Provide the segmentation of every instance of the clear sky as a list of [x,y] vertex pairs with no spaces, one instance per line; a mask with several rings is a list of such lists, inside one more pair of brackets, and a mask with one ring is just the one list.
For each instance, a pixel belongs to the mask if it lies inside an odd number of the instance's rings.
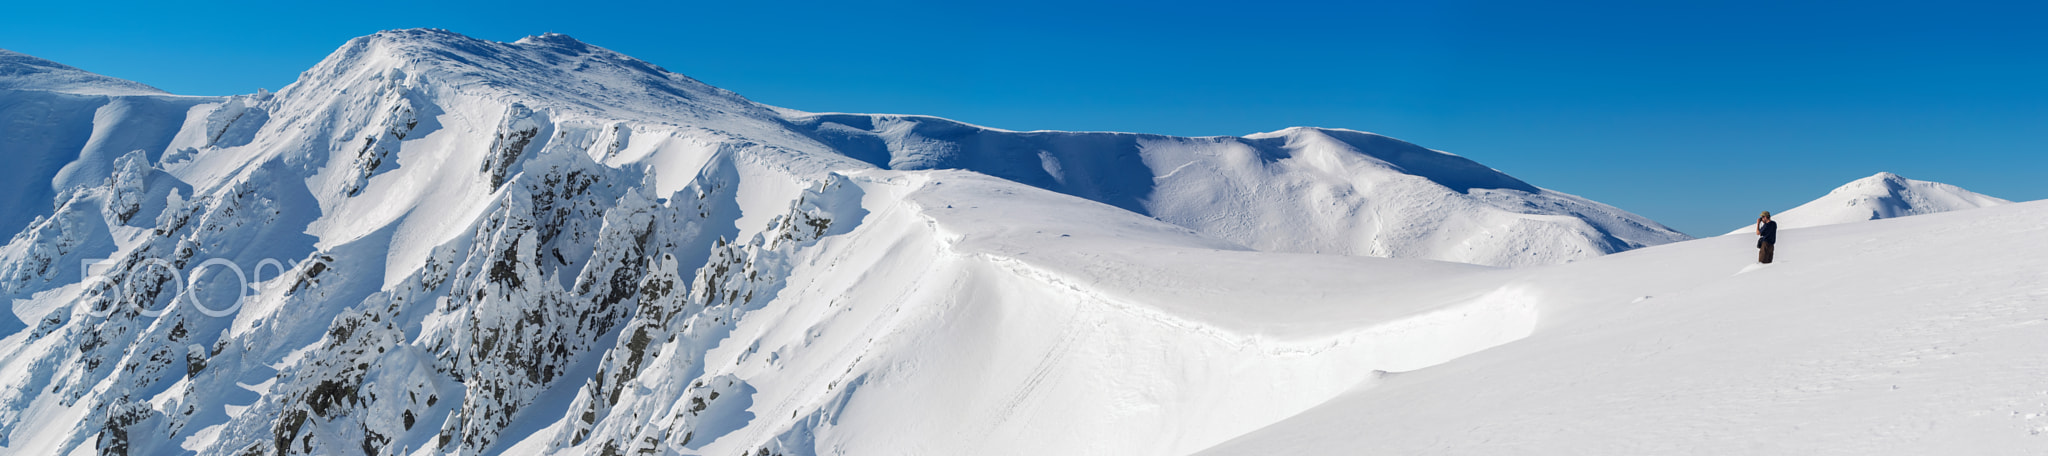
[[1529,1],[1267,2],[829,2],[610,3],[585,1],[379,2],[11,2],[0,16],[0,47],[189,95],[226,95],[280,88],[350,38],[384,29],[434,27],[501,42],[552,31],[632,55],[769,104],[805,110],[929,114],[1000,128],[1127,131],[1183,135],[1238,135],[1306,125],[1371,131],[1463,155],[1535,184],[1616,205],[1695,235],[1713,235],[1745,225],[1761,210],[1786,210],[1845,182],[1881,171],[1944,182],[2015,201],[2048,197],[2048,2]]

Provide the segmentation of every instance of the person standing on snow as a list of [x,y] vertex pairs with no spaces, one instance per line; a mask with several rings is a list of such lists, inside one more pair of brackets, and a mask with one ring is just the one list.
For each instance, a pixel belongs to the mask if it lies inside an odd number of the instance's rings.
[[1763,264],[1772,263],[1776,238],[1777,224],[1771,220],[1769,211],[1764,211],[1757,221],[1756,232],[1760,237],[1758,242],[1759,254],[1759,262]]

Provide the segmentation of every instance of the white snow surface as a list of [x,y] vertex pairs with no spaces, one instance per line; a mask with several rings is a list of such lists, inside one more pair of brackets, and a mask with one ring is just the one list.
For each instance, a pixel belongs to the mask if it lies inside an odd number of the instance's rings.
[[[1827,195],[1789,210],[1771,213],[1781,229],[1811,227],[1970,209],[2006,204],[2010,201],[1973,192],[1950,184],[1909,179],[1889,172],[1881,172],[1872,176],[1852,181],[1831,191]],[[1728,234],[1754,234],[1754,227],[1743,227]]]
[[[0,290],[17,322],[0,315],[0,454],[658,454],[1187,454],[1199,452],[1430,452],[1400,439],[1461,430],[1468,417],[1447,415],[1423,432],[1404,429],[1420,411],[1485,409],[1464,396],[1588,379],[1638,366],[1636,397],[1662,398],[1705,417],[1683,436],[1756,436],[1733,424],[1759,409],[1786,423],[1820,411],[1683,402],[1690,380],[1597,354],[1675,335],[1794,343],[1789,324],[1838,319],[1850,328],[1908,328],[1854,341],[1947,347],[1959,361],[1981,356],[2013,370],[2042,364],[2001,341],[1961,351],[1944,329],[2021,328],[2040,320],[2039,267],[2017,250],[1977,256],[1993,242],[2022,245],[2043,226],[2039,203],[1878,223],[1784,231],[1778,266],[1744,268],[1748,245],[1721,238],[1664,245],[1685,237],[1635,214],[1523,182],[1464,158],[1360,131],[1303,127],[1239,137],[1004,131],[922,116],[802,112],[766,106],[626,56],[552,33],[504,44],[421,28],[355,38],[279,92],[220,98],[0,89],[5,147],[51,158],[4,181],[49,194],[8,214],[18,233],[0,251]],[[1853,355],[1776,380],[1800,388],[1898,376],[1904,388],[1949,371],[1884,376],[1891,350]],[[1982,394],[1935,405],[1860,401],[1863,413],[1941,417],[1973,399],[2039,391],[2027,376],[1980,366]],[[1724,341],[1668,350],[1733,384],[1762,374],[1723,349],[1758,349],[1791,363],[1810,359]],[[1444,403],[1362,404],[1394,391],[1460,383]],[[1637,447],[1622,434],[1583,433],[1544,452]],[[1943,320],[1925,306],[1982,298],[1975,317]],[[2005,423],[2015,432],[2041,432],[2040,411],[2014,405]],[[1507,371],[1410,383],[1442,371]],[[1499,424],[1500,435],[1544,436],[1516,423]],[[1568,424],[1620,418],[1565,416],[1532,421]],[[1570,401],[1572,390],[1552,389],[1535,399]],[[1549,371],[1544,358],[1593,366]],[[247,288],[220,261],[250,271]],[[1984,439],[1992,450],[2019,448],[2012,440]],[[1851,438],[1841,427],[1811,441]]]
[[1382,454],[1982,454],[2042,454],[2048,447],[2048,384],[2042,381],[2048,350],[2048,262],[2037,239],[2048,234],[2048,202],[2036,201],[1975,210],[1781,231],[1777,262],[1756,266],[1751,245],[1741,237],[1720,237],[1657,247],[1539,270],[1513,280],[1527,286],[1543,322],[1528,338],[1426,369],[1386,375],[1305,412],[1199,453],[1204,455],[1369,453]]

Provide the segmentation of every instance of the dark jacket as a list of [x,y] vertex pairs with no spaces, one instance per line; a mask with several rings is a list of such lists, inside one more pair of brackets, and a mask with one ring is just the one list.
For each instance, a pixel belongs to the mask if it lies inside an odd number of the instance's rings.
[[1761,236],[1760,243],[1776,244],[1776,237],[1777,225],[1775,221],[1767,221],[1761,226],[1760,231]]

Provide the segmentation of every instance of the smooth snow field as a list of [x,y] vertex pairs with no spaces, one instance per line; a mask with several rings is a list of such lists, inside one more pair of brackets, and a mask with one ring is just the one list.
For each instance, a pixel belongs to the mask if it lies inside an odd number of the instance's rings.
[[1098,132],[1005,131],[926,116],[804,112],[765,105],[618,53],[552,33],[503,44],[421,28],[355,38],[278,93],[189,98],[0,50],[0,147],[34,159],[0,172],[0,186],[22,196],[0,204],[0,297],[13,306],[0,316],[0,455],[529,455],[1844,454],[2048,454],[2048,202],[2010,203],[1950,186],[1878,174],[1785,214],[1775,265],[1756,265],[1753,235],[1692,239],[1623,209],[1539,187],[1460,156],[1361,131],[1301,127],[1242,136],[1190,137]]
[[1516,278],[1536,301],[1541,325],[1527,338],[1430,368],[1385,376],[1295,416],[1201,452],[1205,454],[2037,454],[2048,452],[2048,258],[2039,252],[2048,236],[2048,201],[1781,232],[1776,263],[1755,265],[1751,237],[1714,238],[1651,248],[1540,270]]

